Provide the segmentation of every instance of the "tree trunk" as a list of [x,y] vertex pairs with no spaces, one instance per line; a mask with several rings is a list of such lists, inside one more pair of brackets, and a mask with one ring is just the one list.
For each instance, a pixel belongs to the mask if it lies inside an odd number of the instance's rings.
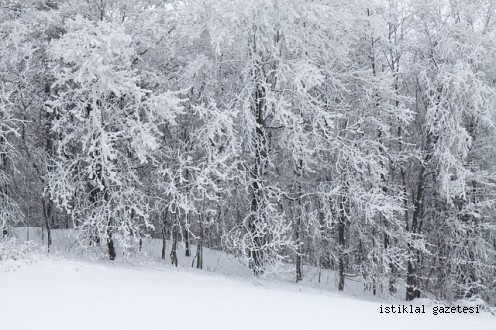
[[[396,268],[393,263],[390,263],[389,266],[390,272],[389,277],[388,290],[390,295],[394,295],[397,293],[396,282]],[[387,250],[390,245],[391,238],[388,234],[384,234],[384,249]]]
[[[107,243],[109,258],[111,260],[115,260],[116,256],[116,255],[113,238],[112,229],[112,220],[111,216],[107,214]],[[107,188],[102,178],[101,180],[104,185],[103,191],[105,203],[109,203],[109,197]],[[100,177],[101,179],[101,172],[97,172],[97,173]]]
[[266,221],[264,211],[265,205],[264,201],[263,180],[264,170],[267,160],[267,139],[265,133],[265,129],[266,125],[264,119],[266,112],[267,105],[266,96],[266,90],[263,83],[267,82],[268,78],[265,74],[263,66],[266,64],[260,62],[258,58],[260,52],[257,47],[257,38],[255,32],[249,40],[249,48],[250,56],[256,58],[254,65],[250,72],[250,78],[254,85],[251,107],[252,113],[256,124],[253,132],[251,132],[251,147],[253,151],[253,156],[254,162],[249,171],[251,182],[250,186],[252,195],[251,197],[250,210],[251,214],[248,226],[252,245],[249,249],[248,253],[250,265],[255,275],[262,275],[264,272],[264,246],[266,238],[265,233],[260,231],[260,225]]
[[109,259],[111,260],[115,260],[116,256],[116,255],[113,238],[112,235],[112,229],[110,226],[110,222],[109,225],[107,228],[107,243]]
[[345,281],[345,234],[346,228],[345,203],[345,198],[341,196],[338,224],[338,246],[339,250],[338,267],[338,290],[343,292]]
[[[301,196],[298,199],[298,204],[295,210],[297,212],[293,212],[294,216],[294,227],[295,241],[297,245],[296,251],[295,264],[295,282],[298,282],[302,280],[302,259],[303,251],[302,230],[302,218],[304,214]],[[303,162],[300,158],[296,165],[295,174],[298,181],[295,188],[297,194],[300,195],[302,194],[301,178],[303,170]]]
[[190,257],[191,256],[190,247],[189,230],[190,229],[186,228],[184,229],[184,233],[185,251],[185,255],[186,257]]
[[[406,300],[410,301],[416,298],[420,297],[420,292],[418,288],[418,283],[415,264],[414,260],[416,251],[412,244],[408,244],[409,255],[408,260],[407,267],[406,286]],[[424,187],[424,179],[425,167],[422,167],[419,174],[419,178],[417,184],[417,188],[414,205],[414,210],[413,210],[411,227],[409,229],[407,225],[407,230],[414,235],[412,239],[416,239],[416,235],[418,234],[418,227],[420,214],[421,210],[422,198]]]
[[302,280],[302,258],[303,250],[301,236],[301,218],[303,215],[301,201],[300,199],[298,202],[298,212],[293,212],[294,220],[294,229],[295,241],[297,245],[295,259],[295,282],[298,282]]
[[[115,260],[116,256],[116,255],[113,238],[112,229],[112,221],[111,217],[107,214],[107,244],[109,259],[111,260]],[[104,199],[105,203],[109,203],[109,199],[108,192],[106,186],[103,187],[105,187],[103,192],[104,196]],[[97,174],[101,175],[101,172],[97,172]]]
[[172,265],[176,267],[178,266],[177,249],[177,245],[179,230],[177,224],[174,224],[172,232],[172,244],[170,256]]
[[162,217],[162,246],[161,257],[164,261],[166,258],[166,246],[167,228],[167,211],[164,211]]
[[[295,281],[298,282],[302,280],[302,248],[300,240],[299,233],[298,233],[296,238],[298,243],[295,262],[295,270],[296,276]],[[301,220],[297,220],[297,225],[298,227],[301,225],[299,224]],[[300,229],[296,229],[297,232]]]
[[196,268],[201,269],[203,268],[203,246],[204,232],[203,227],[202,220],[200,220],[200,230],[199,239],[197,243],[196,262]]
[[47,250],[49,254],[50,252],[50,247],[52,243],[51,230],[51,222],[53,209],[52,202],[51,200],[46,200],[46,199],[42,197],[42,206],[44,215],[45,223],[45,228],[47,232]]
[[162,246],[161,257],[164,261],[165,260],[166,248],[166,232],[165,228],[163,228],[162,233]]
[[251,208],[252,213],[255,213],[251,217],[250,225],[249,227],[252,237],[253,242],[253,246],[249,252],[249,255],[251,263],[250,265],[252,268],[255,275],[262,275],[264,271],[263,268],[263,253],[261,249],[262,247],[262,238],[258,232],[257,227],[257,222],[261,221],[256,213],[259,211],[259,204],[256,196],[258,188],[258,183],[255,181],[253,185],[255,190],[252,197]]
[[[3,117],[0,112],[0,171],[5,171],[7,163],[7,159],[5,147],[6,141],[4,133],[4,129],[1,123],[3,121]],[[2,229],[2,236],[5,237],[8,235],[8,229],[7,231],[8,221],[4,221]],[[5,188],[4,186],[0,186],[0,199],[3,199],[6,194]]]
[[338,282],[338,288],[339,292],[344,290],[345,276],[345,269],[344,252],[344,248],[345,238],[344,240],[345,226],[344,221],[340,219],[338,225],[338,236],[339,254],[339,258],[338,263],[339,261],[338,270],[339,279]]
[[249,228],[251,232],[254,247],[250,250],[250,258],[255,275],[262,275],[264,271],[263,253],[262,249],[265,238],[262,236],[265,234],[258,232],[257,223],[265,221],[261,211],[263,207],[262,203],[263,195],[260,185],[264,165],[267,157],[266,146],[266,138],[263,129],[264,125],[263,114],[265,106],[265,91],[264,87],[258,85],[255,92],[253,108],[257,125],[255,129],[254,141],[255,155],[255,163],[251,171],[251,176],[252,182],[251,186],[252,190],[251,210],[252,214]]

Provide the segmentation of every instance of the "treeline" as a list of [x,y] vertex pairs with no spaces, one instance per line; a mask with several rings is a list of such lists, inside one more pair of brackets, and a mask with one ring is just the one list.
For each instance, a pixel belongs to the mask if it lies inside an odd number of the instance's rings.
[[201,269],[203,245],[241,255],[256,275],[280,272],[283,265],[294,263],[296,282],[305,276],[303,264],[337,271],[339,290],[344,290],[346,278],[359,277],[374,294],[397,294],[398,285],[405,281],[407,301],[425,295],[448,300],[479,297],[494,305],[496,294],[496,128],[496,6],[492,0],[325,1],[321,0],[189,0],[167,3],[163,1],[1,0],[0,5],[0,217],[2,226],[41,225],[46,229],[50,248],[50,228],[73,228],[83,246],[102,244],[111,259],[116,257],[114,242],[124,246],[136,246],[145,235],[172,241],[171,263],[177,264],[176,244],[185,243],[187,253],[196,253],[196,266]]

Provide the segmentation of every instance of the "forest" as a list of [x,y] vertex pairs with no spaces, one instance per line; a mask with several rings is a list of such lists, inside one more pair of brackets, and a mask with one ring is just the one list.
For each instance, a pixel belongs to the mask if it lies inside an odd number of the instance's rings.
[[[194,256],[194,267],[202,269],[204,247],[236,255],[257,278],[280,273],[291,264],[295,282],[301,281],[308,266],[336,271],[338,291],[351,279],[359,278],[373,295],[398,296],[411,300],[425,296],[447,301],[477,298],[496,305],[496,2],[487,0],[0,0],[0,224],[5,237],[18,226],[43,227],[46,252],[50,252],[53,229],[71,229],[81,247],[97,246],[108,260],[119,259],[116,247],[139,247],[144,237],[163,240],[162,258],[176,266],[180,257],[178,245],[184,246],[186,256]],[[165,245],[171,246],[171,255],[166,255]]]

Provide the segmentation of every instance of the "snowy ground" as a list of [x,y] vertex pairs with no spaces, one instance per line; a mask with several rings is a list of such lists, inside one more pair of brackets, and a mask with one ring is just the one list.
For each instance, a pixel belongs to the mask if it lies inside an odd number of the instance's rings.
[[[221,274],[233,278],[252,279],[252,272],[242,260],[230,254],[219,251],[204,248],[204,264],[203,271],[211,273]],[[70,230],[56,229],[52,231],[53,243],[51,247],[51,253],[60,254],[79,260],[84,259],[108,259],[104,246],[98,254],[93,251],[82,251]],[[167,243],[166,260],[160,260],[162,245],[162,240],[143,238],[142,252],[134,251],[127,251],[129,258],[133,264],[141,263],[147,264],[170,265],[170,242]],[[337,292],[337,280],[335,272],[305,265],[303,269],[303,280],[295,290],[302,286],[324,291]],[[14,229],[11,233],[18,241],[32,241],[46,249],[46,234],[38,227],[23,227]],[[378,297],[374,297],[370,291],[364,292],[362,283],[358,280],[348,279],[345,283],[345,290],[346,295],[373,301],[378,301]],[[178,247],[178,262],[180,267],[191,268],[196,250],[196,245],[191,245],[191,257],[185,257],[184,244],[180,243]],[[278,281],[285,283],[294,282],[295,277],[294,266],[288,265],[286,273],[278,276]],[[121,250],[117,245],[118,261],[126,261]],[[405,288],[401,286],[399,291],[403,293]]]
[[[0,330],[27,330],[31,329],[48,330],[103,330],[202,329],[257,330],[266,329],[277,330],[336,329],[341,330],[390,329],[455,330],[459,329],[496,330],[496,317],[486,312],[472,315],[451,314],[443,315],[432,315],[433,304],[426,299],[415,301],[416,306],[425,305],[426,314],[380,314],[381,298],[349,297],[358,294],[361,285],[349,283],[346,295],[329,292],[326,287],[334,287],[333,279],[328,279],[331,275],[324,273],[322,283],[315,283],[315,275],[307,270],[305,283],[296,285],[288,280],[254,280],[247,269],[231,256],[206,249],[206,269],[202,271],[190,268],[191,259],[180,256],[183,266],[176,269],[156,257],[136,259],[132,263],[121,257],[117,262],[91,261],[78,255],[77,250],[62,232],[56,235],[59,253],[48,256],[36,248],[34,254],[29,251],[15,255],[15,261],[12,257],[0,259]],[[144,249],[156,254],[159,245],[151,240],[144,242]],[[30,239],[42,242],[33,230]],[[392,301],[382,301],[383,306],[391,306]],[[406,303],[401,301],[394,301],[395,305]]]
[[0,329],[17,330],[37,329],[61,330],[116,329],[120,330],[153,329],[286,329],[382,329],[448,329],[452,330],[461,329],[496,330],[496,318],[486,313],[477,315],[432,315],[432,308],[426,308],[427,313],[423,315],[395,314],[379,314],[380,303],[367,302],[332,294],[321,294],[308,288],[299,293],[291,290],[269,288],[248,282],[230,280],[222,276],[166,267],[163,271],[143,266],[137,267],[121,264],[113,265],[60,259],[56,260],[47,259],[0,272]]

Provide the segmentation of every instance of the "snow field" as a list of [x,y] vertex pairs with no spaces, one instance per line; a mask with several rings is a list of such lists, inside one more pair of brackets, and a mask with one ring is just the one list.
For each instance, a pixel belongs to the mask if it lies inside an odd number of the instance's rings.
[[323,294],[308,288],[300,288],[301,292],[294,291],[294,286],[271,288],[256,285],[252,282],[228,279],[223,276],[167,266],[157,269],[147,266],[132,266],[120,263],[113,264],[75,261],[42,257],[40,261],[6,270],[0,266],[0,329],[13,330],[95,330],[212,329],[240,330],[285,329],[344,329],[355,330],[374,329],[387,330],[408,329],[496,330],[496,318],[486,312],[476,315],[432,315],[432,306],[426,306],[426,314],[380,314],[380,303],[363,301],[328,293]]

